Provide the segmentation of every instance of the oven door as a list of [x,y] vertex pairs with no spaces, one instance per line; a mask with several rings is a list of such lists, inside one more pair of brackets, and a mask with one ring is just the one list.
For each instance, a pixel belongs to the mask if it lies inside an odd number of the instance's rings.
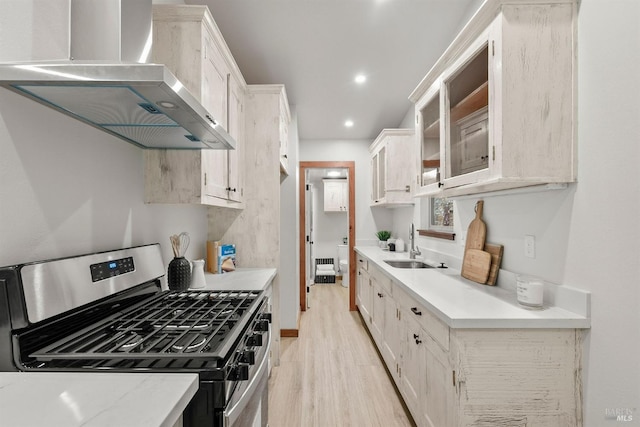
[[235,390],[224,412],[224,427],[266,427],[268,424],[268,390],[269,358],[271,343],[270,327],[267,336],[267,345],[255,374],[247,384]]

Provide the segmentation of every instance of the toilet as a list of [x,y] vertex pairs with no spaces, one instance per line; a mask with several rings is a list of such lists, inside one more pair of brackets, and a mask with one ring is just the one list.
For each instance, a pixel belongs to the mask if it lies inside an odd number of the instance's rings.
[[349,267],[348,263],[349,259],[349,249],[348,245],[338,245],[338,260],[339,270],[342,276],[342,286],[349,288]]

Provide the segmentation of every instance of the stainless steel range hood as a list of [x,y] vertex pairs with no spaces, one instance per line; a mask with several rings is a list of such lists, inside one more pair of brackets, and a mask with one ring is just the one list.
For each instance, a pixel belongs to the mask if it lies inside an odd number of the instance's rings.
[[[65,61],[37,61],[0,63],[0,85],[141,147],[157,149],[234,149],[236,144],[223,127],[180,82],[164,65],[141,63],[150,50],[151,32],[151,0],[126,1],[122,0],[67,0],[69,11],[69,59]],[[116,39],[117,61],[111,60],[110,45]],[[138,53],[132,46],[141,46]],[[138,62],[129,59],[136,57]]]

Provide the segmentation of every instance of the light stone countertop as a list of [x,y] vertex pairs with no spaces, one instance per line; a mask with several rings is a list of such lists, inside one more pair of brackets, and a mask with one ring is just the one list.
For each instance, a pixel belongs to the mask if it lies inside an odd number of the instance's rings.
[[172,427],[180,418],[182,413],[198,388],[198,374],[143,373],[11,372],[2,372],[0,379],[0,425],[15,427],[76,427]]
[[[388,252],[374,246],[356,246],[355,251],[375,264],[381,271],[395,282],[402,284],[404,290],[449,326],[453,328],[590,328],[589,310],[590,293],[565,287],[545,285],[545,304],[543,309],[534,310],[525,308],[518,304],[514,288],[482,285],[461,277],[460,271],[453,268],[403,269],[390,266],[383,260],[400,259],[409,259],[408,253]],[[438,259],[424,259],[427,263],[435,266],[439,265]],[[582,301],[582,305],[576,304],[575,301]],[[573,301],[569,304],[563,303]]]
[[216,290],[262,290],[266,289],[276,275],[277,270],[274,268],[240,268],[235,271],[222,274],[214,274],[205,272],[205,279],[206,283],[205,287],[199,289]]

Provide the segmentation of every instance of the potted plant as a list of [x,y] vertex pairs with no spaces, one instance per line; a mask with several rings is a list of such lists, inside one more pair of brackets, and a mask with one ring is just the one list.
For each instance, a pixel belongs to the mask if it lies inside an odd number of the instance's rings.
[[387,241],[391,236],[391,232],[385,230],[381,230],[376,233],[376,235],[378,238],[380,242],[380,247],[383,248],[387,247]]

